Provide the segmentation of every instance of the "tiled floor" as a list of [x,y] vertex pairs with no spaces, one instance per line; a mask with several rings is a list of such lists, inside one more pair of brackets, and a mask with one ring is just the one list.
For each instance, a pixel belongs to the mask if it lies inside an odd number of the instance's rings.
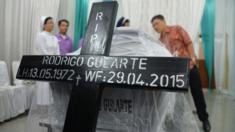
[[235,100],[228,96],[222,94],[218,94],[215,92],[208,92],[210,93],[206,93],[205,98],[206,98],[207,106],[208,111],[210,115],[210,119],[212,127],[212,132],[235,132]]
[[28,115],[22,115],[20,116],[15,119],[13,119],[4,123],[1,123],[0,126],[0,132],[26,132],[25,127],[26,129],[26,118],[27,120],[26,116]]
[[[214,91],[212,92],[205,92],[205,96],[207,104],[209,115],[210,113],[210,119],[212,127],[212,131],[210,132],[235,132],[235,100],[231,99],[231,97],[227,97],[229,96],[219,94]],[[26,115],[23,115],[19,117],[10,121],[3,123],[0,124],[0,132],[25,132],[26,118],[27,120]],[[201,123],[198,121],[199,126],[201,127]]]

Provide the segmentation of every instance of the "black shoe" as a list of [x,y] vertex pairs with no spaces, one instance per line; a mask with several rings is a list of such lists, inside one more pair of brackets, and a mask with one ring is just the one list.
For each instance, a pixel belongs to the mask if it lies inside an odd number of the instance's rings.
[[207,121],[203,121],[203,128],[205,132],[210,132],[211,128],[211,126],[209,120],[205,120]]

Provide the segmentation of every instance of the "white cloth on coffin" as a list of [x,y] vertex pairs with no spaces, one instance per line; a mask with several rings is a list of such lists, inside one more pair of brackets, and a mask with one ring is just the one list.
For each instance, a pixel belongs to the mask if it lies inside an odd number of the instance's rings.
[[[101,104],[101,110],[99,113],[97,128],[97,132],[111,131],[134,132],[196,132],[200,132],[188,104],[184,93],[177,93],[161,91],[147,91],[132,89],[104,88]],[[161,56],[170,57],[172,56],[168,50],[158,41],[156,41],[146,34],[136,29],[127,28],[117,28],[114,33],[111,49],[110,55],[113,56]],[[131,101],[131,107],[132,109],[130,113],[126,112],[106,111],[108,110],[104,108],[107,104],[107,100],[110,100],[110,107],[118,104],[120,100],[124,100]]]

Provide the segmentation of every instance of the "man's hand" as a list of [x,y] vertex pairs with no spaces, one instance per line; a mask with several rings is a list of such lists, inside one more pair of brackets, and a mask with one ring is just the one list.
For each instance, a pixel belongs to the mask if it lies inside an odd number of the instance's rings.
[[190,62],[190,69],[192,69],[197,63],[197,58],[194,51],[193,43],[190,43],[187,48],[187,49],[189,53],[191,58],[189,59],[191,59]]
[[190,69],[192,69],[197,63],[197,61],[196,56],[192,56],[194,57],[191,57],[190,64]]

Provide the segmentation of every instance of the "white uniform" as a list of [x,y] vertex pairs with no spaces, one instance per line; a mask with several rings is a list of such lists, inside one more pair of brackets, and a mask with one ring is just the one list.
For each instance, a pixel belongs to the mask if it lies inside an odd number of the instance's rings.
[[[69,103],[70,88],[67,83],[57,82],[44,82],[36,81],[36,86],[28,117],[27,128],[26,132],[45,132],[45,127],[38,125],[41,123],[51,124],[51,128],[53,132],[57,132],[58,126],[62,126],[62,127],[58,127],[62,130],[63,126],[65,118],[67,107],[68,101]],[[58,41],[56,37],[52,34],[49,32],[43,31],[44,23],[46,17],[41,17],[40,30],[41,31],[37,36],[35,47],[34,54],[39,55],[58,55],[60,54]]]
[[[36,44],[35,49],[36,47],[35,54],[38,55],[59,55],[59,48],[58,41],[55,36],[48,32],[44,31],[40,33],[39,33],[37,37]],[[47,82],[36,82],[36,101],[38,105],[47,105],[52,103],[53,102],[52,93],[50,88],[50,84]]]

